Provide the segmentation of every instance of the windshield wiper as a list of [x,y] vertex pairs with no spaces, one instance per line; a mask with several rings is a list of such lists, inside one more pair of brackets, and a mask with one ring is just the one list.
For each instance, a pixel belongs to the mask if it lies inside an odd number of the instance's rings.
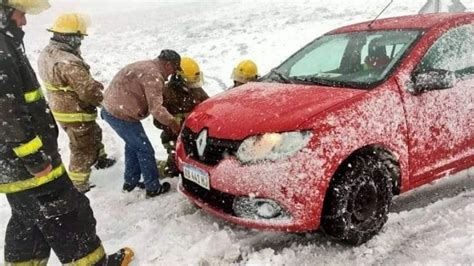
[[323,79],[313,76],[303,76],[299,77],[293,77],[294,80],[319,85],[329,86],[333,86],[337,84],[341,83],[341,82],[330,80]]
[[290,83],[292,84],[295,82],[293,81],[287,76],[283,73],[276,69],[272,69],[270,73],[277,75],[279,79],[286,83]]

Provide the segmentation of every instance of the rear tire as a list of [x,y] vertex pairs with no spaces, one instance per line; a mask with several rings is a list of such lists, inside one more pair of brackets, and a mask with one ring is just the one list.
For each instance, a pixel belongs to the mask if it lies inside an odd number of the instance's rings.
[[391,173],[386,164],[379,160],[376,154],[359,154],[353,156],[347,160],[343,166],[338,170],[331,183],[325,199],[321,224],[323,231],[330,236],[344,243],[352,245],[359,245],[367,241],[379,232],[387,220],[389,209],[393,195],[392,190],[392,186]]

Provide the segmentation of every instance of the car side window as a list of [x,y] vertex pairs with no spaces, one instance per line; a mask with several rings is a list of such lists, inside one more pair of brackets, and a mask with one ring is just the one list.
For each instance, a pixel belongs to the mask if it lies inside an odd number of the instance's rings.
[[446,70],[454,72],[457,77],[465,75],[473,75],[474,61],[474,24],[470,24],[466,25],[463,25],[448,31],[437,40],[431,47],[421,61],[421,62],[417,69],[417,72],[423,72],[431,70]]

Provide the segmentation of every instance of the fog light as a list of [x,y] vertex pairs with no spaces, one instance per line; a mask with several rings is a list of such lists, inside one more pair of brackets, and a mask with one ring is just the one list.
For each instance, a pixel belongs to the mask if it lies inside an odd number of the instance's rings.
[[281,208],[278,206],[276,206],[270,202],[258,202],[257,206],[258,204],[257,215],[261,217],[269,219],[269,218],[273,218],[277,216],[281,213]]
[[277,203],[273,200],[257,198],[241,197],[235,197],[233,204],[233,208],[234,212],[238,217],[250,219],[271,219],[278,218],[282,217],[287,218],[289,217],[288,213]]

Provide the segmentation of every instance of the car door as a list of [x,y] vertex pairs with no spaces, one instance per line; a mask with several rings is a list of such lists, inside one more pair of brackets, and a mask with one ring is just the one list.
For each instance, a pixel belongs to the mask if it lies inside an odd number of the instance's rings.
[[[411,178],[411,184],[423,183],[428,179],[433,179],[448,172],[462,161],[474,157],[474,30],[474,24],[468,24],[453,28],[447,31],[436,40],[428,50],[411,75],[411,80],[401,84],[407,122]],[[413,92],[413,78],[416,73],[431,70],[455,74],[454,85],[441,88],[432,87],[426,90]]]

